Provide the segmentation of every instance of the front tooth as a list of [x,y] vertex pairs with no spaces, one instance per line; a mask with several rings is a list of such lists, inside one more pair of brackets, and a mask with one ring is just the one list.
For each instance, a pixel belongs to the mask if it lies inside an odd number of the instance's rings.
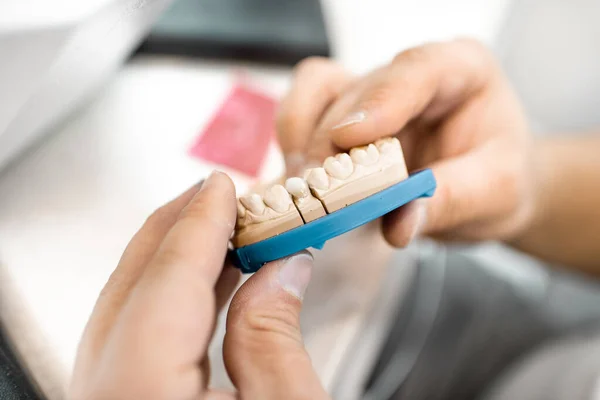
[[298,177],[294,177],[287,179],[285,187],[290,194],[296,199],[300,199],[304,198],[308,196],[310,192],[307,182],[303,179]]
[[309,185],[315,189],[324,190],[329,188],[329,178],[324,168],[320,167],[318,168],[314,168],[307,171],[306,176],[306,180]]
[[365,147],[354,148],[350,151],[350,155],[352,159],[356,164],[367,165],[371,165],[377,162],[379,158],[379,152],[377,148],[374,144],[370,144]]
[[281,213],[288,211],[292,203],[290,195],[286,189],[281,185],[278,184],[273,186],[266,191],[264,195],[264,203],[266,204],[274,210]]
[[401,150],[401,146],[399,140],[394,137],[378,139],[375,143],[376,146],[382,154],[387,154],[399,151]]
[[262,215],[265,210],[265,205],[261,196],[255,193],[250,194],[240,198],[240,203],[247,209],[256,215]]
[[346,179],[352,174],[353,170],[353,166],[351,157],[347,153],[342,153],[334,157],[329,157],[325,160],[324,164],[324,168],[328,174],[335,178],[340,179]]

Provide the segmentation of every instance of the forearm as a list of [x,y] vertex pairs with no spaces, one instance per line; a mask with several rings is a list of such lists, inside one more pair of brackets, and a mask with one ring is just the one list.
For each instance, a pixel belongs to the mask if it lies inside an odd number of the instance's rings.
[[561,263],[600,276],[600,135],[575,138],[562,138],[542,140],[535,145],[536,204],[530,224],[511,243],[517,248],[552,262]]

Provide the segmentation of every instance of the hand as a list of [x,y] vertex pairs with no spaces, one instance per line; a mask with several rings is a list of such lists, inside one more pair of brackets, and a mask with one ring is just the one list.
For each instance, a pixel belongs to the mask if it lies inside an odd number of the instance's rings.
[[511,239],[529,223],[534,206],[533,171],[529,130],[519,102],[502,72],[490,53],[481,45],[468,39],[446,43],[429,44],[402,52],[390,63],[361,78],[354,78],[333,62],[323,59],[308,59],[299,65],[291,90],[282,103],[278,120],[278,131],[288,170],[295,174],[305,165],[319,162],[338,151],[365,144],[385,136],[396,135],[401,141],[409,171],[432,167],[439,187],[434,197],[426,201],[413,202],[386,216],[383,221],[383,234],[391,245],[403,247],[419,232],[438,238],[460,240]]
[[235,189],[229,177],[215,172],[200,188],[194,187],[153,214],[131,241],[118,265],[101,294],[80,343],[70,394],[73,400],[86,399],[233,399],[237,398],[264,399],[327,399],[303,346],[299,323],[302,296],[310,278],[312,259],[306,252],[266,265],[243,285],[233,298],[228,315],[226,336],[224,342],[224,361],[238,394],[208,389],[210,371],[207,349],[212,336],[218,310],[224,305],[237,284],[240,273],[225,262],[228,241],[233,230],[236,217]]

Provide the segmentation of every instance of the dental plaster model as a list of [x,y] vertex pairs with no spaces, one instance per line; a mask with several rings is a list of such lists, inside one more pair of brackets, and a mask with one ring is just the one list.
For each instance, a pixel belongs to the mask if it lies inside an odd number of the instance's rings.
[[238,201],[238,211],[236,232],[232,240],[234,247],[240,247],[257,242],[299,226],[304,223],[298,211],[291,198],[290,194],[282,185],[276,184],[266,190],[263,196],[256,193],[252,193],[242,197]]
[[324,216],[368,197],[406,179],[408,175],[400,143],[397,138],[384,138],[366,146],[352,148],[349,153],[341,153],[326,159],[322,167],[306,170],[303,178],[296,177],[288,179],[284,186],[277,184],[267,189],[262,196],[256,193],[252,193],[240,198],[238,202],[238,215],[236,232],[232,240],[234,247],[238,248],[255,243],[316,220]]

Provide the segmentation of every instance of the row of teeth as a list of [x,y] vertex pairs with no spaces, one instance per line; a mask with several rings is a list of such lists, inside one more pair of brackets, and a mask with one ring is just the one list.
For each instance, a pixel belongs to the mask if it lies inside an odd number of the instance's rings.
[[284,186],[277,184],[272,186],[265,192],[264,196],[254,193],[249,194],[240,198],[238,205],[238,216],[244,217],[247,209],[255,215],[263,215],[267,206],[278,212],[283,213],[289,210],[292,203],[291,195],[297,199],[301,199],[309,196],[310,190],[306,181],[300,178],[294,177],[287,180]]
[[329,177],[341,180],[347,179],[354,171],[354,165],[360,165],[367,166],[372,165],[378,162],[381,155],[386,155],[395,156],[394,153],[401,152],[400,142],[395,138],[386,138],[365,146],[351,149],[349,154],[341,153],[333,157],[328,157],[324,162],[323,167],[310,169],[305,172],[305,178],[309,185],[315,189],[324,190],[328,189],[330,185]]
[[306,171],[304,179],[296,177],[290,178],[285,182],[285,187],[278,184],[271,187],[265,192],[264,196],[254,193],[241,197],[238,206],[238,216],[244,217],[247,209],[255,215],[263,215],[267,206],[280,213],[287,212],[293,204],[290,195],[299,200],[307,197],[311,194],[310,187],[320,190],[327,190],[330,185],[330,177],[340,180],[346,179],[354,172],[354,164],[368,166],[377,163],[382,155],[391,155],[395,152],[401,151],[400,142],[395,138],[386,138],[365,146],[351,149],[350,154],[342,153],[327,158],[322,167],[310,169]]
[[297,199],[307,198],[310,194],[310,190],[307,181],[300,178],[295,177],[288,179],[285,183],[285,187],[278,184],[274,185],[267,190],[263,196],[253,193],[240,197],[238,205],[238,216],[243,218],[247,210],[258,216],[263,214],[268,207],[280,213],[287,212],[293,204],[291,196]]

